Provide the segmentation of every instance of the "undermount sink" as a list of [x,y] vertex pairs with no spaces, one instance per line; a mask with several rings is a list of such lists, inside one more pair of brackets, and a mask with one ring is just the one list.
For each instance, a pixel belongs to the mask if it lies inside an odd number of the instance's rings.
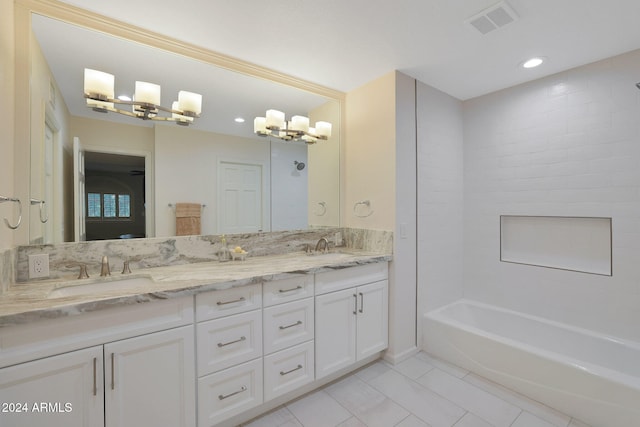
[[55,298],[77,296],[96,294],[104,292],[118,291],[122,291],[134,288],[153,285],[155,283],[150,277],[129,277],[131,278],[101,279],[85,283],[72,283],[53,289],[49,294],[49,298]]

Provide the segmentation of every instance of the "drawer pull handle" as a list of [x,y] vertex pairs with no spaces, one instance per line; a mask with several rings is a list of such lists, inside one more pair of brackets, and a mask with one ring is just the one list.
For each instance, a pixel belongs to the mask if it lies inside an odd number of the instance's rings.
[[115,390],[115,372],[114,374],[115,366],[115,354],[113,353],[111,353],[111,390]]
[[357,308],[358,304],[357,299],[357,294],[353,294],[354,300],[354,309],[353,314],[356,315],[357,315]]
[[362,313],[363,313],[363,302],[364,304],[363,293],[361,292],[359,293],[360,297],[360,307],[359,312]]
[[219,306],[230,304],[231,304],[244,301],[245,299],[244,297],[240,297],[240,298],[235,300],[224,302],[218,301],[217,304]]
[[217,346],[221,348],[229,345],[244,341],[246,340],[246,338],[245,336],[241,336],[239,339],[225,343],[218,343]]
[[97,396],[97,359],[95,356],[93,359],[93,396]]
[[298,364],[297,367],[292,369],[288,371],[280,371],[280,375],[283,376],[284,376],[291,373],[301,369],[304,367],[302,365]]
[[303,289],[303,286],[299,285],[297,287],[289,289],[285,289],[285,290],[281,289],[280,288],[279,293],[286,293],[298,290]]
[[282,330],[283,330],[300,325],[303,323],[301,320],[298,320],[298,321],[290,325],[284,326],[279,326],[279,329]]
[[238,394],[243,392],[247,390],[247,388],[246,386],[242,386],[241,389],[235,392],[225,395],[220,394],[219,397],[218,395],[219,400],[223,400]]

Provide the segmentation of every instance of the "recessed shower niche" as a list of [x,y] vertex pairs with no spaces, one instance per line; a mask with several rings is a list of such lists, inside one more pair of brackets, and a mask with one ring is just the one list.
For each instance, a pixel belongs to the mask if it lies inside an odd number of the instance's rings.
[[612,272],[612,219],[603,217],[578,217],[501,215],[500,220],[500,261],[611,276]]

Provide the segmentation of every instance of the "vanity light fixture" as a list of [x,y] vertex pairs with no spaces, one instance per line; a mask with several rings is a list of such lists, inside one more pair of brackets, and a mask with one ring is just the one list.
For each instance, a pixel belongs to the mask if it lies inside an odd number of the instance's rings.
[[[98,112],[114,112],[144,120],[167,121],[172,121],[180,125],[187,126],[193,122],[194,118],[200,117],[202,101],[202,95],[192,92],[180,91],[178,95],[178,101],[174,101],[171,108],[160,106],[161,90],[160,85],[139,81],[135,81],[135,92],[133,100],[114,98],[114,85],[115,79],[114,75],[99,71],[85,68],[84,73],[84,94],[88,107]],[[133,106],[131,111],[116,108],[114,104],[120,104]],[[161,111],[169,114],[159,115]]]
[[256,117],[254,121],[254,133],[260,136],[269,136],[278,138],[287,141],[296,141],[300,140],[304,141],[308,144],[313,144],[320,140],[326,140],[331,137],[332,127],[331,123],[323,121],[319,121],[315,123],[315,128],[309,126],[309,118],[304,116],[293,116],[290,121],[285,120],[285,114],[277,110],[266,110],[266,117]]

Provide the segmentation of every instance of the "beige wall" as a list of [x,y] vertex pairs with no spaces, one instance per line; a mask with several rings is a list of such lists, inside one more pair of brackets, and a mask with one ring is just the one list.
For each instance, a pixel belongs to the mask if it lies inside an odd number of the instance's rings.
[[[0,4],[0,130],[0,158],[2,162],[0,169],[0,195],[11,197],[14,193],[14,132],[14,74],[15,60],[13,10],[13,2],[2,0]],[[12,247],[14,242],[12,231],[5,227],[3,222],[0,222],[0,250]],[[0,207],[0,217],[13,218],[13,208],[11,203],[2,203]]]
[[[330,101],[310,112],[309,116],[311,124],[317,121],[327,121],[333,124],[332,137],[326,141],[322,141],[308,146],[308,222],[310,226],[336,226],[340,220],[340,196],[336,189],[340,187],[340,131],[341,113],[337,101]],[[320,201],[325,203],[326,211],[319,205]]]
[[[345,184],[343,188],[345,205],[342,210],[343,214],[343,226],[347,227],[383,230],[393,230],[395,218],[395,163],[396,156],[395,149],[396,114],[395,109],[395,71],[384,76],[348,93],[346,99],[346,138],[344,150],[344,180]],[[354,213],[355,202],[369,200],[372,214],[364,218],[357,217],[356,213],[363,216],[369,213],[365,206],[360,205]]]
[[[347,94],[346,101],[346,136],[344,146],[344,184],[341,189],[344,198],[343,215],[343,226],[348,227],[394,231],[394,260],[391,264],[389,276],[389,306],[390,310],[389,345],[385,358],[395,364],[417,352],[416,339],[416,159],[415,88],[415,80],[401,73],[394,71]],[[358,206],[354,213],[354,203],[369,200],[372,214],[363,218],[356,216],[370,213],[365,206]]]

